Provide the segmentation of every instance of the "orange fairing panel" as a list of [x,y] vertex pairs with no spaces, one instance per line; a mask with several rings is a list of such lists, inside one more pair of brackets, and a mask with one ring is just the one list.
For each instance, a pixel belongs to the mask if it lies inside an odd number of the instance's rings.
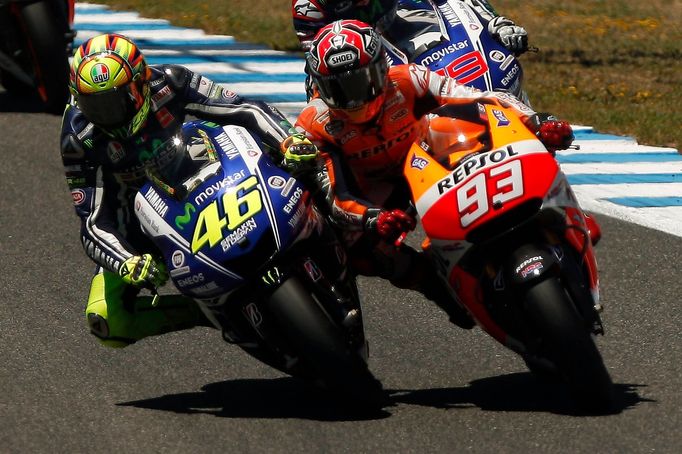
[[464,239],[469,231],[531,198],[543,199],[553,182],[559,168],[552,156],[544,150],[537,140],[528,140],[514,143],[505,147],[466,158],[454,171],[450,172],[431,159],[421,150],[412,149],[405,167],[405,173],[413,190],[413,196],[425,230],[430,238],[459,240]]
[[450,172],[442,166],[431,157],[422,147],[415,143],[410,149],[404,164],[404,175],[407,180],[412,192],[412,200],[415,202],[420,199],[425,191],[447,175]]

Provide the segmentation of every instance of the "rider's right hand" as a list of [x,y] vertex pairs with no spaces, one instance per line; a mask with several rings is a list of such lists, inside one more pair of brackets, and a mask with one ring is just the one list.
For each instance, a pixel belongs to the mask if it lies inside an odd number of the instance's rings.
[[162,286],[168,279],[168,273],[163,263],[155,261],[151,254],[138,255],[133,256],[124,261],[118,272],[125,283],[139,287],[151,286],[155,288]]
[[545,146],[552,154],[559,150],[564,150],[570,147],[574,139],[574,134],[571,126],[567,121],[551,120],[543,121],[536,135]]
[[365,226],[367,231],[375,233],[383,240],[393,243],[405,234],[415,229],[416,225],[416,221],[414,217],[399,209],[386,210],[384,209],[368,209],[365,215]]

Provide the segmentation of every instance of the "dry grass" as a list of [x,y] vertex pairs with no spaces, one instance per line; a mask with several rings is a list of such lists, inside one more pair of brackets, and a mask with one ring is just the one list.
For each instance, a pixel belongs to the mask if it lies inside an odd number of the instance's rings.
[[[550,111],[575,123],[594,125],[598,131],[634,135],[641,143],[682,147],[682,113],[677,108],[682,102],[682,0],[583,0],[577,1],[517,0],[493,0],[497,11],[527,28],[532,43],[541,50],[537,53],[528,53],[522,57],[526,75],[526,87],[536,110]],[[126,10],[134,9],[149,17],[163,17],[178,25],[205,29],[208,33],[227,34],[244,41],[262,43],[281,50],[297,50],[297,45],[290,19],[290,0],[215,0],[183,2],[176,0],[93,0]]]

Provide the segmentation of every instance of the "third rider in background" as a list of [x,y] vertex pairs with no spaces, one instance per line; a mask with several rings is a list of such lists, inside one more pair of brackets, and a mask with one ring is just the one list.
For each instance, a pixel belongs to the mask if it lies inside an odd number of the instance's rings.
[[[324,26],[334,21],[342,19],[354,19],[370,24],[410,58],[424,49],[416,49],[412,38],[428,36],[431,32],[440,35],[437,17],[432,3],[428,0],[292,0],[292,13],[294,29],[304,51],[308,51],[315,35]],[[488,32],[508,49],[518,55],[526,51],[528,47],[527,31],[522,27],[518,26],[511,20],[498,14],[487,0],[456,0],[469,4],[488,24]]]

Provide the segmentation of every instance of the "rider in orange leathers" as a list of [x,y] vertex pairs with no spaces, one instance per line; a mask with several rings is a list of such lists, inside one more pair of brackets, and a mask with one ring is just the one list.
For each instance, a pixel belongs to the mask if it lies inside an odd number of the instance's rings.
[[370,25],[354,20],[343,20],[324,26],[317,35],[307,56],[307,62],[317,89],[315,95],[297,118],[296,127],[318,147],[323,164],[316,172],[315,183],[324,195],[332,217],[345,233],[352,261],[359,274],[384,277],[398,287],[420,291],[446,311],[454,323],[465,328],[473,327],[473,321],[453,300],[424,254],[396,240],[415,227],[416,223],[408,208],[410,196],[401,174],[404,159],[413,141],[426,140],[429,127],[429,114],[444,105],[451,109],[477,109],[477,103],[494,103],[512,107],[539,136],[550,150],[566,149],[574,139],[569,123],[545,118],[544,123],[539,115],[512,95],[498,92],[482,92],[413,64],[388,67],[380,39]]

